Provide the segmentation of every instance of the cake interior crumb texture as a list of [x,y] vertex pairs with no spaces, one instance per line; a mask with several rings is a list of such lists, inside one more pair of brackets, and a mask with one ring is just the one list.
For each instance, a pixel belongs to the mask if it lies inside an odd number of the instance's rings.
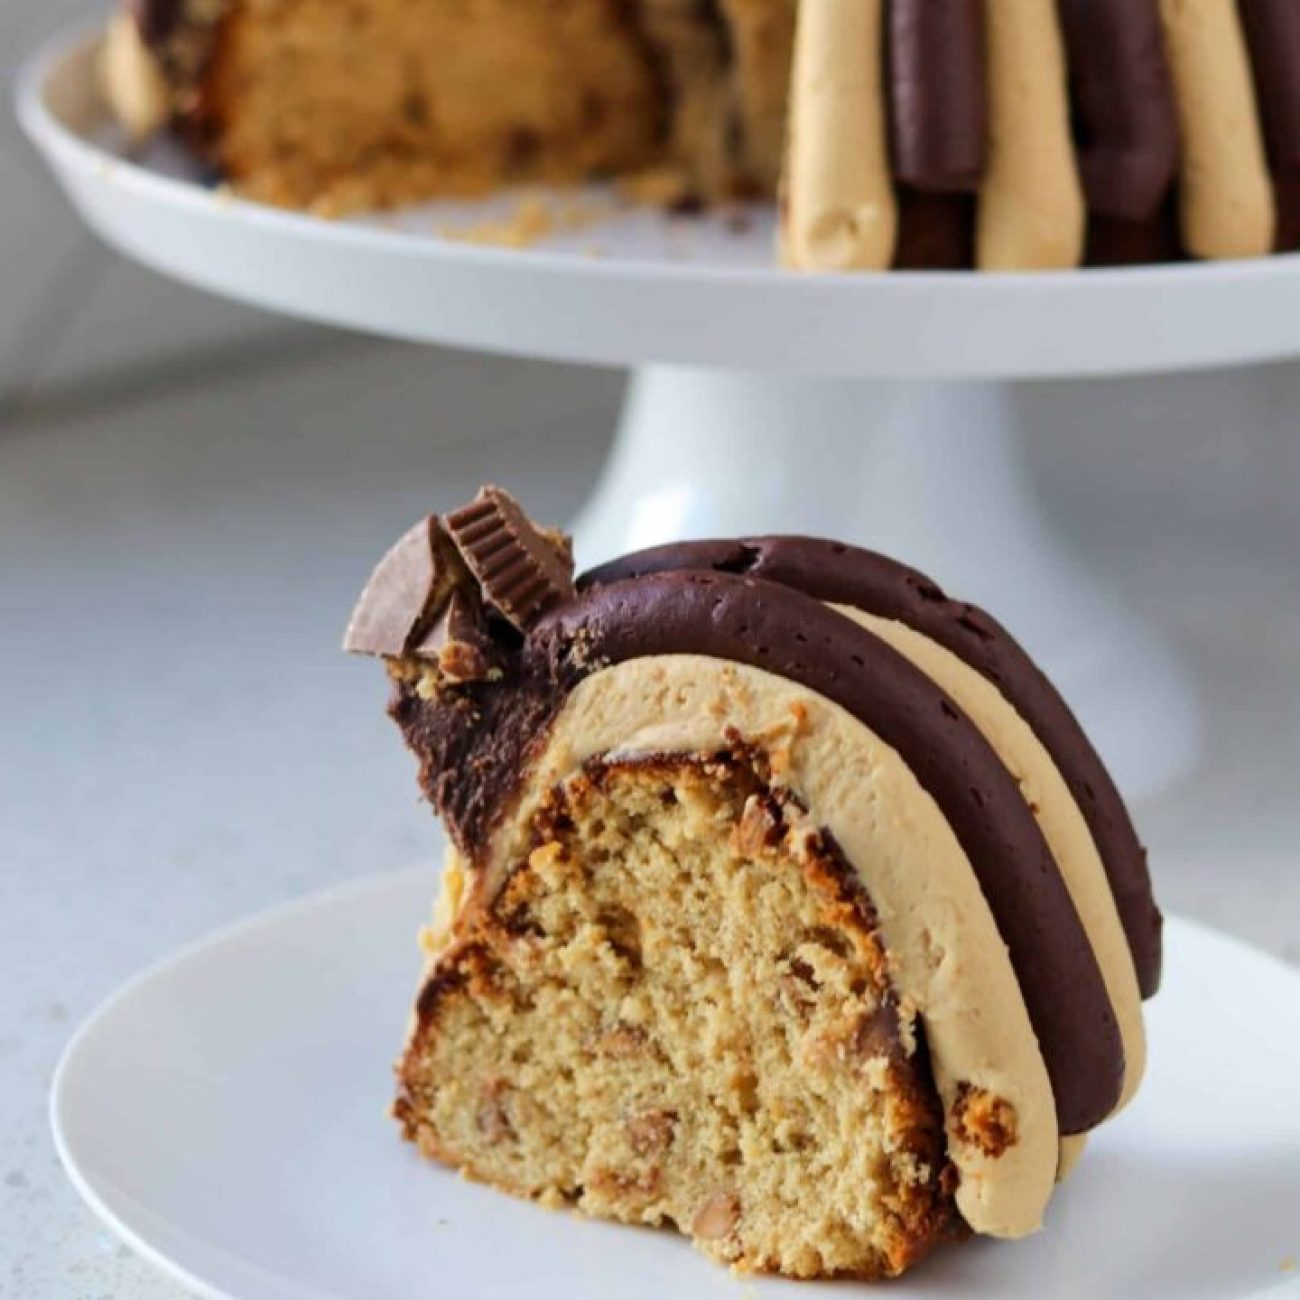
[[674,176],[673,191],[683,199],[718,199],[773,192],[780,168],[796,0],[645,0],[293,0],[242,0],[220,22],[198,102],[178,105],[196,142],[240,192],[253,199],[330,215],[448,195],[477,195],[514,182],[560,184],[605,177]]
[[380,206],[439,193],[478,193],[505,179],[567,181],[594,173],[631,171],[656,160],[659,136],[659,93],[650,64],[614,0],[467,0],[433,5],[416,0],[300,0],[287,4],[261,2],[238,5],[221,32],[210,111],[222,125],[220,163],[246,194],[261,200],[295,206],[337,207]]
[[799,1276],[896,1275],[937,1242],[966,1233],[953,1207],[943,1128],[919,1022],[896,1008],[869,899],[834,846],[810,828],[799,806],[771,790],[753,763],[734,755],[597,762],[553,792],[533,825],[532,847],[494,898],[470,902],[431,971],[400,1072],[398,1119],[422,1152],[514,1194],[629,1223],[676,1227],[714,1258],[746,1270]]

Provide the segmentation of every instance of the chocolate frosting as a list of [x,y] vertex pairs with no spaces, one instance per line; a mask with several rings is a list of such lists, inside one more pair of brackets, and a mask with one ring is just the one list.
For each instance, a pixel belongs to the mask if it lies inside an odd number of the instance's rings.
[[1240,0],[1239,7],[1251,59],[1261,119],[1274,178],[1278,217],[1277,251],[1293,251],[1300,246],[1300,5],[1294,0]]
[[1278,216],[1276,243],[1276,252],[1292,252],[1300,250],[1300,176],[1278,176],[1274,184]]
[[904,187],[898,193],[898,231],[893,264],[896,270],[970,270],[975,263],[976,198],[972,195],[929,193]]
[[157,46],[167,42],[179,26],[184,16],[186,0],[132,0],[131,8],[142,37],[146,44]]
[[987,153],[987,103],[984,0],[888,0],[887,49],[891,143],[894,175],[899,182],[930,193],[977,190],[984,173]]
[[1165,50],[1158,0],[1057,0],[1069,64],[1072,103],[1077,127],[1080,172],[1091,213],[1137,221],[1151,219],[1175,180],[1179,161],[1177,107]]
[[1239,0],[1239,7],[1250,51],[1263,126],[1272,164],[1280,174],[1300,175],[1300,7],[1295,0]]
[[733,541],[688,542],[655,548],[623,557],[584,575],[582,586],[598,586],[648,574],[687,569],[749,574],[788,586],[820,600],[846,605],[905,623],[951,651],[995,684],[1033,731],[1049,753],[1080,808],[1101,858],[1133,956],[1142,995],[1150,998],[1160,985],[1162,919],[1154,900],[1145,855],[1123,801],[1104,766],[1064,700],[1015,640],[991,617],[975,607],[948,599],[937,585],[923,575],[881,555],[842,544],[802,537],[768,537]]
[[151,50],[171,97],[171,127],[205,170],[209,183],[217,183],[225,173],[220,150],[221,108],[208,82],[207,73],[220,48],[228,17],[232,14],[235,0],[127,0],[144,44]]
[[1109,1114],[1120,1094],[1124,1065],[1120,1034],[1093,951],[1041,833],[1008,772],[974,726],[933,682],[885,643],[809,594],[765,579],[699,570],[658,572],[628,581],[596,581],[575,600],[548,614],[534,627],[500,684],[474,683],[428,702],[400,678],[391,710],[423,764],[421,777],[463,852],[474,858],[505,810],[568,693],[587,675],[611,664],[649,656],[694,652],[753,666],[798,682],[841,705],[897,750],[943,812],[971,862],[1013,961],[1051,1080],[1063,1133],[1085,1131]]
[[1155,215],[1147,220],[1131,221],[1123,218],[1092,214],[1089,218],[1086,241],[1085,264],[1089,266],[1122,266],[1181,261],[1186,257],[1182,244],[1176,191],[1171,189]]

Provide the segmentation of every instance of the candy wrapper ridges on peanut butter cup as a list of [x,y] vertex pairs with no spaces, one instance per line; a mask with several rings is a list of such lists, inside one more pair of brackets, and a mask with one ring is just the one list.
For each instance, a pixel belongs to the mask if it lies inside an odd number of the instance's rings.
[[408,656],[437,663],[449,682],[480,680],[491,675],[498,655],[491,624],[498,614],[520,632],[526,631],[541,614],[574,595],[572,552],[564,534],[535,527],[512,498],[499,488],[485,487],[470,504],[443,517],[429,516],[410,529],[379,562],[356,605],[343,640],[345,651],[389,658]]
[[525,633],[542,614],[575,595],[571,560],[525,514],[513,497],[496,486],[483,487],[473,502],[445,516],[444,527],[482,591],[483,598],[519,631]]

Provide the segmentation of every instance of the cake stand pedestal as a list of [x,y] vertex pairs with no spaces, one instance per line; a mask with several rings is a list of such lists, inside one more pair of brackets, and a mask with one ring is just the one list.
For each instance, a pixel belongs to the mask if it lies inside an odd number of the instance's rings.
[[[1022,275],[795,276],[770,266],[771,211],[684,221],[644,211],[618,211],[581,230],[563,218],[542,247],[508,251],[445,236],[508,215],[516,199],[438,204],[392,216],[330,222],[242,203],[205,187],[186,161],[162,148],[132,162],[109,122],[94,76],[96,37],[59,39],[29,62],[17,91],[21,121],[83,216],[110,244],[168,275],[280,312],[402,339],[632,368],[636,371],[612,458],[575,527],[582,562],[674,537],[805,530],[892,552],[996,613],[1057,681],[1131,798],[1151,794],[1187,769],[1198,749],[1196,703],[1178,663],[1145,624],[1057,538],[1024,478],[1014,398],[1015,384],[1036,378],[1170,371],[1300,354],[1300,257],[1278,257],[1251,263]],[[609,206],[609,196],[593,190],[589,203]]]
[[968,381],[942,383],[826,378],[649,367],[635,374],[611,456],[594,494],[573,525],[581,560],[594,560],[670,539],[790,531],[848,539],[903,558],[966,599],[987,606],[1027,646],[1071,701],[1129,795],[1160,789],[1193,763],[1200,740],[1195,700],[1180,664],[1150,628],[1059,540],[1027,483],[1009,384]]

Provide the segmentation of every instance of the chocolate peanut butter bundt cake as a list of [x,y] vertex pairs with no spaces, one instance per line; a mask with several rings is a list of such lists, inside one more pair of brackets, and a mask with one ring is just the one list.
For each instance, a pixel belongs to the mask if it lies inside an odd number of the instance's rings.
[[381,561],[348,627],[348,649],[384,657],[393,688],[391,707],[452,840],[394,1107],[404,1133],[426,1155],[517,1195],[625,1222],[674,1226],[718,1261],[797,1277],[897,1275],[938,1243],[977,1233],[1013,1238],[1032,1232],[1087,1134],[1134,1095],[1145,1065],[1141,1001],[1158,986],[1161,930],[1141,848],[1111,780],[1062,699],[1000,626],[902,565],[843,544],[793,537],[688,543],[631,555],[574,580],[566,539],[532,525],[506,493],[488,487],[467,507],[417,524]]
[[378,206],[526,181],[567,181],[656,170],[677,180],[655,190],[685,204],[783,191],[781,257],[790,267],[829,270],[905,268],[1023,269],[1257,255],[1300,248],[1300,5],[1294,0],[126,0],[106,42],[106,86],[123,122],[142,135],[171,124],[216,171],[254,199],[331,211]]

